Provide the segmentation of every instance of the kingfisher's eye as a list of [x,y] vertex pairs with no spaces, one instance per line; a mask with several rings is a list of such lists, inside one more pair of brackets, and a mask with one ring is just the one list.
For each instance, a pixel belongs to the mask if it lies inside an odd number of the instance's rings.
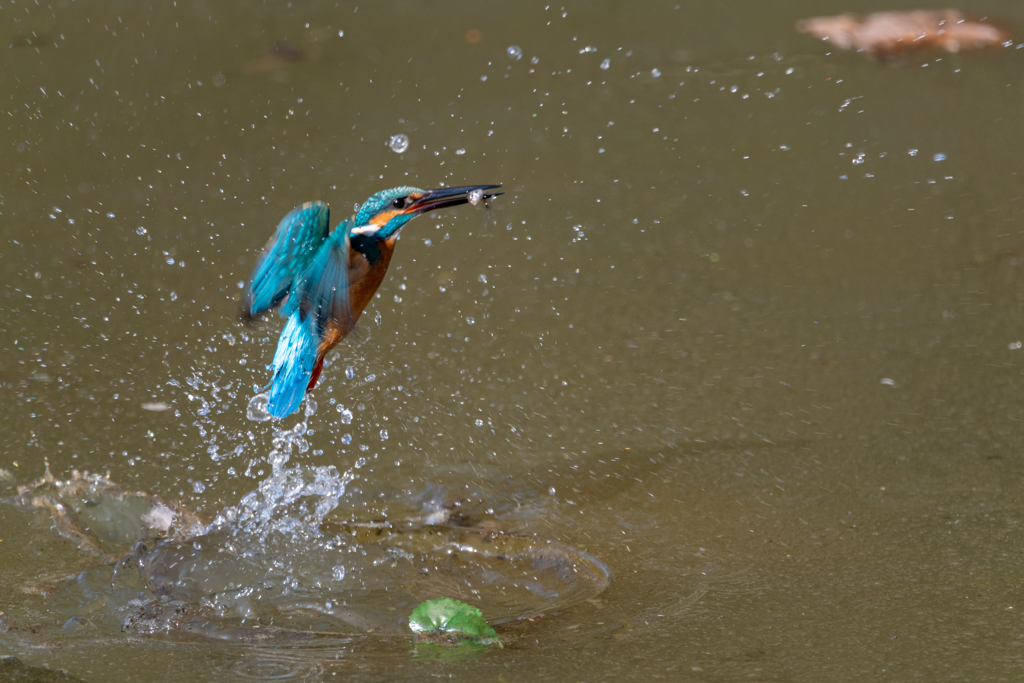
[[392,203],[394,208],[399,209],[405,208],[405,198],[395,198]]

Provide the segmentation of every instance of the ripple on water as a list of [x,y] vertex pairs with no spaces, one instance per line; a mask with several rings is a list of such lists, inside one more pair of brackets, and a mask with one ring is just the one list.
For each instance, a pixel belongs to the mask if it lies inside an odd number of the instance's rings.
[[323,663],[302,655],[302,650],[295,652],[283,650],[275,650],[271,651],[261,649],[257,650],[248,650],[231,666],[231,672],[244,679],[279,681],[288,680],[319,679],[324,673]]

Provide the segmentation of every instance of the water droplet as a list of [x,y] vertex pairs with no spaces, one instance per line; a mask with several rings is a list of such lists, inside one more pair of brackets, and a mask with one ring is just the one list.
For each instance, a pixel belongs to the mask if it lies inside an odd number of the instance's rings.
[[459,148],[461,149],[457,149],[455,152],[456,155],[464,155],[466,151],[464,148]]
[[342,424],[351,424],[353,419],[353,413],[342,405],[339,405],[337,409],[340,414],[340,420]]
[[379,327],[382,323],[382,316],[379,310],[375,314],[374,319],[374,321]]
[[380,431],[380,436],[381,440],[388,440],[389,437],[388,432],[385,428]]
[[917,156],[919,150],[911,148],[913,149],[908,150],[908,155],[913,156]]
[[173,290],[170,294],[170,299],[172,302],[177,300],[178,297],[177,296],[176,292],[173,292]]
[[371,383],[375,381],[376,379],[376,375],[374,374],[369,374],[365,379],[366,382]]
[[196,493],[201,493],[205,491],[205,484],[196,480],[193,484],[193,491]]
[[601,62],[600,67],[603,70],[607,70],[610,68],[610,64],[611,64],[610,58],[606,58]]
[[510,58],[514,60],[520,60],[522,57],[522,51],[520,47],[516,45],[512,45],[507,48],[507,53]]
[[484,194],[483,190],[476,189],[469,192],[467,197],[470,204],[474,206],[478,205],[483,199]]
[[[341,37],[345,36],[344,35],[344,30],[339,30],[338,32],[338,36]],[[344,573],[344,569],[342,567],[342,573]]]
[[268,395],[264,393],[254,396],[249,402],[246,413],[249,420],[260,422],[270,420],[271,416],[266,408],[268,401]]
[[357,469],[362,468],[366,463],[366,459],[363,457],[359,457],[353,466]]
[[343,580],[345,576],[346,570],[343,565],[338,565],[332,568],[332,573],[334,580],[339,581]]
[[478,427],[482,427],[483,425],[484,424],[482,419],[476,419],[475,421],[475,425]]
[[538,57],[535,56],[531,58],[531,63],[535,65],[539,63],[539,61]]
[[556,494],[556,490],[555,487],[549,487],[548,491],[550,495],[554,495]]
[[169,265],[173,265],[175,262],[174,258],[170,257],[167,257],[166,259],[166,263]]
[[659,78],[661,75],[661,71],[657,68],[655,68],[651,70],[651,76],[655,78]]
[[136,230],[137,234],[141,235],[145,235],[147,232],[146,228],[139,226]]
[[467,324],[472,325],[475,323],[475,319],[472,317],[467,317],[466,320]]
[[487,282],[487,278],[485,274],[482,274],[478,275],[478,281],[482,283],[486,283]]
[[112,218],[111,219],[115,217],[115,215],[113,212],[109,212],[106,214],[108,218]]
[[397,153],[403,153],[409,148],[409,138],[404,134],[397,134],[390,137],[389,146],[391,150]]
[[348,366],[345,371],[345,374],[346,378],[350,379],[354,378],[355,374],[355,368],[352,366]]
[[352,440],[352,438],[351,434],[347,433],[343,435],[342,440],[341,438],[342,443],[346,445],[351,444]]
[[946,155],[942,153],[937,153],[933,155],[933,160],[938,162],[939,161],[943,161],[946,159]]

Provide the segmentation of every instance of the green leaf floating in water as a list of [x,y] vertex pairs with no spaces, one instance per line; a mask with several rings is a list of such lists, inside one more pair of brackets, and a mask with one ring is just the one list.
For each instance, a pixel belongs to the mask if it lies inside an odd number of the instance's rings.
[[469,642],[484,645],[498,643],[499,639],[497,633],[482,617],[480,610],[472,606],[450,598],[441,598],[423,602],[415,608],[410,616],[409,627],[422,639],[439,644],[457,644]]

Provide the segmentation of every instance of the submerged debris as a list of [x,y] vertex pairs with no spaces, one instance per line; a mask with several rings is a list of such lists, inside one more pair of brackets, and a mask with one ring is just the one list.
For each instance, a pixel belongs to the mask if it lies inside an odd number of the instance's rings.
[[942,50],[953,53],[983,49],[1001,45],[1013,37],[1007,28],[988,21],[968,19],[957,10],[948,9],[934,11],[880,12],[867,15],[846,14],[828,17],[818,17],[797,21],[796,30],[828,41],[843,49],[853,49],[880,56],[887,56],[911,51],[930,50]]
[[187,538],[205,527],[196,515],[178,504],[168,504],[152,493],[124,491],[106,477],[86,472],[73,471],[70,480],[57,480],[47,468],[46,474],[28,485],[18,487],[19,502],[27,507],[47,509],[53,517],[55,529],[64,537],[77,543],[80,549],[111,563],[118,561],[124,554],[124,546],[151,539],[174,538]]

